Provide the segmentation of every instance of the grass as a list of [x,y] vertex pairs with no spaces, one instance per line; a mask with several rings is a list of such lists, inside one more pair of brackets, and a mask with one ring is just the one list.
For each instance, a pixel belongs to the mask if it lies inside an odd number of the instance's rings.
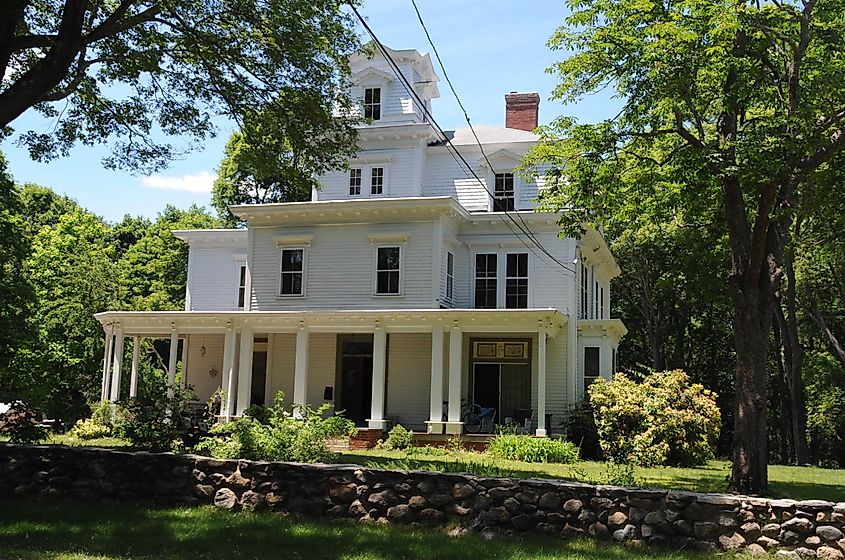
[[[483,454],[466,451],[450,451],[444,455],[426,455],[413,452],[407,453],[399,451],[370,450],[345,452],[342,456],[342,462],[390,468],[433,470],[455,470],[455,461],[462,467],[470,466],[474,463],[481,465],[479,474],[496,474],[526,478],[530,477],[562,479],[593,483],[605,483],[607,474],[606,463],[582,461],[572,465],[562,464],[541,464],[502,460],[493,460]],[[845,470],[777,465],[770,465],[769,470],[769,489],[771,496],[779,498],[804,499],[822,499],[832,501],[845,501]],[[706,465],[694,468],[656,468],[636,467],[634,473],[638,486],[705,492],[726,492],[731,465],[729,461],[711,461]],[[491,463],[499,473],[488,473]]]
[[483,539],[477,533],[451,537],[442,529],[415,530],[410,528],[343,520],[314,520],[276,514],[242,512],[235,514],[210,508],[161,507],[121,504],[118,509],[110,505],[73,502],[55,499],[43,500],[2,498],[0,502],[0,559],[102,560],[109,559],[228,559],[232,558],[275,559],[399,560],[412,558],[422,560],[510,559],[523,560],[595,560],[605,558],[625,560],[704,559],[691,553],[620,547],[583,540],[566,541],[549,537]]

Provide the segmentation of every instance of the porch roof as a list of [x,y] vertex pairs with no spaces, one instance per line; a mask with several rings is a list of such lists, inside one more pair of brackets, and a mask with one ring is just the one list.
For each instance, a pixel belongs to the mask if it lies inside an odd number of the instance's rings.
[[438,327],[448,328],[457,327],[466,332],[505,333],[523,333],[544,330],[551,336],[555,336],[568,322],[568,316],[553,308],[533,309],[418,309],[253,311],[113,311],[99,313],[94,316],[105,329],[111,327],[118,328],[127,336],[137,335],[165,337],[174,332],[187,334],[198,333],[223,333],[230,328],[251,327],[256,333],[295,332],[302,327],[314,332],[371,332],[380,326],[387,332],[429,332]]

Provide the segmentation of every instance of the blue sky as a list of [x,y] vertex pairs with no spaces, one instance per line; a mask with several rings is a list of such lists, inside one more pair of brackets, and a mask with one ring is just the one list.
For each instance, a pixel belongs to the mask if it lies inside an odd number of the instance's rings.
[[[582,122],[592,122],[612,116],[618,111],[619,102],[604,94],[588,98],[570,107],[548,99],[557,80],[544,70],[566,54],[549,50],[545,43],[569,12],[563,0],[441,0],[416,0],[449,74],[474,124],[504,125],[504,94],[514,90],[539,92],[541,99],[539,123],[543,124],[562,114],[575,116]],[[232,123],[221,121],[222,127],[217,138],[207,143],[202,151],[194,152],[154,177],[139,177],[126,172],[105,170],[100,162],[109,152],[107,147],[76,146],[69,156],[46,164],[32,162],[25,151],[13,145],[14,135],[0,144],[9,161],[10,170],[18,182],[37,182],[76,199],[85,207],[111,221],[119,220],[124,214],[140,215],[152,218],[168,204],[183,208],[192,204],[207,205],[210,200],[209,189],[226,140],[233,129]],[[395,49],[415,48],[425,52],[430,48],[409,0],[366,0],[360,10],[382,42]],[[441,97],[433,102],[433,114],[444,130],[464,126],[463,116],[446,83],[440,83]],[[34,114],[26,113],[12,124],[15,131],[44,130],[50,125]]]

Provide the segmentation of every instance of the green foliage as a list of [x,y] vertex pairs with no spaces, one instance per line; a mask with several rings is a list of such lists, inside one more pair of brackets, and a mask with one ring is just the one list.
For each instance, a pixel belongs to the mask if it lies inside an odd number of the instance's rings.
[[99,423],[93,418],[82,419],[78,420],[67,434],[70,437],[82,440],[89,440],[103,438],[111,436],[112,430],[110,426]]
[[379,444],[379,448],[390,450],[404,450],[410,448],[413,443],[413,436],[412,432],[404,428],[401,424],[397,424],[388,432],[387,439]]
[[585,400],[577,403],[568,410],[561,423],[565,439],[573,443],[578,449],[579,458],[586,460],[596,460],[601,458],[601,450],[593,410],[589,402]]
[[118,410],[113,430],[114,436],[129,441],[134,448],[152,451],[164,451],[183,447],[187,444],[192,444],[198,435],[192,426],[187,412],[188,404],[196,399],[196,395],[190,390],[182,389],[178,385],[167,390],[164,380],[160,380],[156,391],[149,391],[123,403]]
[[635,475],[635,466],[631,463],[627,463],[619,464],[612,461],[607,461],[604,465],[604,470],[597,474],[589,474],[586,469],[579,466],[572,467],[572,474],[574,479],[587,484],[598,485],[606,485],[630,487],[640,487],[644,482]]
[[40,424],[39,414],[32,408],[22,402],[18,401],[11,404],[10,409],[0,416],[0,434],[8,437],[11,442],[28,444],[41,442],[47,438],[48,434],[47,429]]
[[[14,45],[0,60],[0,74],[5,76],[0,98],[0,128],[5,128],[30,107],[51,121],[51,126],[23,133],[18,140],[29,148],[31,156],[40,162],[67,155],[75,142],[91,145],[113,140],[113,153],[103,164],[151,173],[217,134],[220,113],[244,125],[245,130],[296,138],[312,133],[305,155],[312,157],[335,148],[333,132],[351,130],[352,121],[321,129],[334,107],[349,108],[345,85],[348,75],[348,58],[360,45],[344,2],[336,0],[243,0],[156,2],[149,0],[133,0],[125,2],[67,4],[64,8],[51,2],[24,2],[5,11]],[[264,115],[264,120],[281,131],[263,129],[252,122],[254,113]],[[161,140],[162,135],[187,137],[187,142],[172,144]],[[40,60],[68,61],[44,66]]]
[[561,439],[549,438],[540,438],[524,435],[518,435],[498,434],[491,440],[486,451],[490,456],[500,459],[538,463],[575,463],[578,459],[578,451],[576,446],[570,442]]
[[365,466],[372,468],[386,469],[404,471],[412,471],[416,470],[423,471],[451,473],[463,473],[486,477],[514,477],[513,471],[499,466],[493,461],[481,459],[451,458],[434,461],[419,461],[407,456],[406,458],[392,459],[385,461],[366,461]]
[[[291,461],[308,463],[325,462],[332,460],[336,455],[327,448],[329,440],[354,435],[355,428],[352,422],[340,415],[325,416],[330,406],[324,405],[317,409],[295,405],[289,408],[284,406],[284,395],[280,392],[276,396],[273,406],[266,408],[266,423],[254,417],[245,416],[224,424],[219,424],[212,428],[212,436],[204,438],[194,447],[194,451],[219,458],[277,461]],[[256,416],[264,418],[265,412],[254,409]]]
[[647,466],[663,465],[690,466],[702,464],[713,457],[713,450],[720,425],[720,413],[715,403],[716,395],[699,384],[692,384],[684,371],[676,370],[665,372],[654,372],[645,377],[642,383],[638,383],[621,373],[615,375],[613,381],[598,380],[589,387],[589,397],[595,413],[595,420],[602,449],[606,457],[615,463],[631,463]]
[[822,352],[812,352],[807,356],[804,368],[804,375],[806,382],[808,414],[807,426],[809,443],[815,460],[820,466],[845,468],[845,368],[830,355]]

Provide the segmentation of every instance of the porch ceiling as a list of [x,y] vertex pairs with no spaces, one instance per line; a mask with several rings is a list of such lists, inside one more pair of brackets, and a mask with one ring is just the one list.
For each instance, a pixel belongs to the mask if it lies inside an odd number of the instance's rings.
[[95,317],[105,329],[109,327],[118,328],[126,335],[169,336],[175,331],[181,334],[202,333],[223,333],[230,328],[252,327],[257,333],[284,332],[295,332],[302,327],[314,332],[371,332],[380,326],[387,332],[429,332],[438,327],[448,328],[458,327],[465,332],[514,333],[536,332],[544,328],[552,337],[567,324],[568,317],[555,308],[537,309],[432,309],[378,310],[298,311],[112,311],[96,314]]

